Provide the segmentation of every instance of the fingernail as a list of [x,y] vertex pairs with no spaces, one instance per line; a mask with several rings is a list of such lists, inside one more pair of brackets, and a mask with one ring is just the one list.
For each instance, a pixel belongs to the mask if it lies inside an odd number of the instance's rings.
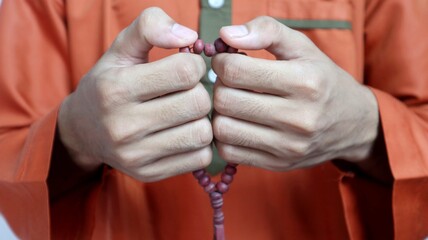
[[247,27],[244,25],[239,25],[235,26],[231,26],[223,27],[223,32],[229,36],[229,37],[234,38],[238,38],[246,36],[249,33]]
[[173,34],[180,38],[189,38],[189,36],[191,36],[195,34],[195,31],[179,24],[175,23],[172,27],[171,30]]

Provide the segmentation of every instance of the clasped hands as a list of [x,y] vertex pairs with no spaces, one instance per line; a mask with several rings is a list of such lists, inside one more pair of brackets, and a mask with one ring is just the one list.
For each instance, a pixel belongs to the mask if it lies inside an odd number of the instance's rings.
[[112,45],[95,65],[82,79],[77,88],[63,103],[60,109],[58,123],[60,138],[77,164],[88,170],[107,164],[141,181],[156,181],[205,167],[210,163],[212,156],[211,142],[214,140],[222,158],[229,162],[249,165],[277,171],[283,171],[312,166],[333,159],[341,159],[358,163],[366,160],[370,154],[378,131],[378,111],[375,98],[369,89],[358,83],[317,48],[304,34],[291,29],[268,17],[259,17],[243,25],[222,27],[220,37],[230,46],[243,50],[265,49],[274,55],[277,60],[258,59],[238,54],[218,54],[212,58],[212,66],[218,77],[214,90],[214,113],[212,122],[206,117],[212,108],[209,95],[199,81],[205,73],[206,66],[201,56],[187,53],[178,53],[154,62],[148,62],[148,53],[153,46],[164,48],[179,48],[193,44],[198,37],[196,32],[176,23],[159,8],[148,8],[130,26],[122,31]]

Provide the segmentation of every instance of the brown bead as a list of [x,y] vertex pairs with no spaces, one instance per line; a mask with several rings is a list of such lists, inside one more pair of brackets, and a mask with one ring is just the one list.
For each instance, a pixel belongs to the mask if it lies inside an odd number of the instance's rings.
[[202,39],[198,39],[198,41],[197,39],[193,46],[193,52],[197,54],[201,54],[204,50],[204,41]]
[[228,184],[232,183],[233,179],[233,175],[225,173],[222,173],[221,178],[222,182],[223,182],[227,184]]
[[216,190],[216,186],[215,183],[211,182],[204,188],[205,192],[210,193],[214,192]]
[[193,176],[197,179],[199,179],[206,174],[206,171],[204,169],[200,169],[200,170],[193,171]]
[[224,172],[227,174],[232,175],[236,174],[237,170],[236,167],[229,165],[228,164],[225,168]]
[[229,188],[228,184],[227,184],[223,182],[219,182],[216,184],[217,190],[221,193],[226,193],[229,189]]
[[214,45],[211,43],[205,43],[204,49],[204,53],[207,57],[211,57],[215,55],[216,53],[216,51]]
[[210,177],[206,175],[205,175],[199,179],[199,184],[203,187],[204,187],[208,186],[211,181]]
[[228,46],[221,38],[217,38],[214,43],[215,48],[216,52],[221,53],[223,53],[227,51],[228,47]]

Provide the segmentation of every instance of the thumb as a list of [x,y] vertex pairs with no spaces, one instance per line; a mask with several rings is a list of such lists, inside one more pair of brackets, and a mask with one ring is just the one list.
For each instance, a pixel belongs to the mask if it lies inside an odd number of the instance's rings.
[[238,49],[249,50],[256,50],[265,49],[277,57],[277,59],[286,60],[294,59],[303,57],[318,53],[319,51],[312,41],[302,33],[287,27],[273,18],[269,17],[259,17],[243,25],[237,25],[222,27],[220,30],[220,36],[224,42],[233,47]]
[[107,53],[107,58],[116,62],[118,61],[122,64],[127,63],[129,64],[144,63],[148,61],[148,51],[154,46],[162,48],[178,48],[190,45],[196,41],[198,36],[196,32],[191,29],[177,23],[171,18],[160,8],[152,7],[143,11],[137,19],[132,22],[129,26],[120,33]]

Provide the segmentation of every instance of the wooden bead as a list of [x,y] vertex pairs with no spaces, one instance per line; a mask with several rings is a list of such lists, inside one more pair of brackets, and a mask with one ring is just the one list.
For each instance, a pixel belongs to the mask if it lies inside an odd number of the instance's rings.
[[205,175],[199,179],[199,184],[203,187],[204,187],[208,186],[211,181],[210,177],[206,175]]
[[198,41],[197,39],[193,46],[193,52],[196,54],[201,54],[204,50],[204,41],[202,39],[198,39]]
[[229,189],[229,188],[228,184],[227,184],[223,182],[219,182],[216,184],[217,190],[221,193],[226,193]]
[[206,171],[203,169],[199,169],[201,170],[197,170],[193,172],[193,176],[197,179],[199,179],[206,174]]
[[227,184],[228,184],[232,183],[233,179],[233,175],[225,173],[222,173],[221,178],[222,182],[223,182]]
[[216,53],[216,51],[214,45],[211,43],[205,43],[204,49],[204,53],[207,57],[211,57],[215,55]]
[[228,46],[221,38],[217,38],[214,43],[215,49],[217,53],[223,53],[227,51],[228,47]]
[[237,170],[236,167],[229,165],[228,164],[225,168],[224,172],[227,174],[232,175],[236,174]]
[[215,183],[211,182],[204,188],[205,192],[210,193],[214,192],[216,190],[216,186]]

